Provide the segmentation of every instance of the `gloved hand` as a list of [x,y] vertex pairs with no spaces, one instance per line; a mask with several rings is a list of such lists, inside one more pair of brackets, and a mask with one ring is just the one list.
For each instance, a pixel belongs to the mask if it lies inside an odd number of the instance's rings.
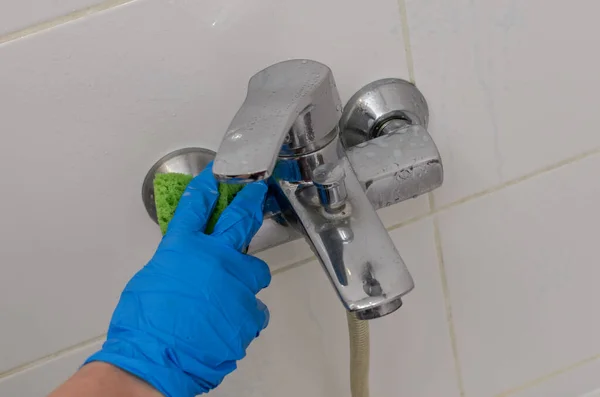
[[209,236],[203,233],[218,197],[218,187],[210,166],[191,181],[182,197],[175,214],[153,258],[128,283],[115,310],[108,330],[107,339],[100,351],[85,362],[102,361],[114,365],[146,381],[167,397],[191,397],[208,391],[218,385],[226,375],[236,369],[236,361],[244,357],[249,344],[268,323],[269,315],[266,306],[254,296],[271,282],[269,269],[262,260],[242,253],[262,223],[263,215],[262,209],[267,189],[264,182],[252,183],[244,187],[221,215],[213,233]]

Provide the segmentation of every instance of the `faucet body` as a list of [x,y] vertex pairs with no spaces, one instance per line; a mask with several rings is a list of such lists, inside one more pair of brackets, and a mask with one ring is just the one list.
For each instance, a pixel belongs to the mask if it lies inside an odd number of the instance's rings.
[[[382,189],[376,186],[400,180],[393,165],[382,163],[397,155],[405,138],[393,133],[376,138],[382,141],[375,146],[359,145],[347,150],[342,142],[339,124],[342,114],[342,106],[331,70],[325,65],[310,60],[290,60],[273,65],[259,72],[251,78],[246,99],[232,121],[218,151],[212,170],[219,182],[242,183],[270,178],[272,194],[276,201],[281,224],[304,236],[316,254],[345,307],[362,319],[371,319],[391,313],[402,305],[401,297],[414,287],[413,280],[397,250],[376,212],[376,208],[400,201],[402,194],[414,195],[416,190],[431,190],[429,186],[413,186],[406,192],[396,188]],[[430,157],[440,156],[434,146],[435,153],[424,153],[420,162],[412,164],[413,170]],[[436,177],[437,173],[426,167],[422,173]]]

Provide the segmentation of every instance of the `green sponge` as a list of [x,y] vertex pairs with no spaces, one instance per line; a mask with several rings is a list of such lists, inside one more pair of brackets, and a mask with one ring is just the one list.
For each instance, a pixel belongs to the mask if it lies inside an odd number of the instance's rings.
[[191,175],[175,173],[170,173],[166,174],[156,174],[154,181],[154,197],[158,223],[163,235],[165,234],[169,223],[173,216],[178,203],[187,186],[192,179]]
[[208,220],[205,232],[207,234],[212,234],[213,231],[221,214],[232,201],[237,194],[243,187],[245,185],[239,184],[230,184],[220,183],[218,187],[219,196],[212,213],[210,219]]
[[[156,174],[154,181],[154,194],[157,217],[160,228],[163,235],[166,233],[168,225],[174,214],[180,199],[189,183],[193,179],[191,175],[175,173],[167,173],[165,174]],[[206,227],[205,233],[210,234],[212,233],[220,215],[231,202],[237,193],[242,189],[243,185],[237,184],[219,184],[218,190],[219,194],[217,202]]]

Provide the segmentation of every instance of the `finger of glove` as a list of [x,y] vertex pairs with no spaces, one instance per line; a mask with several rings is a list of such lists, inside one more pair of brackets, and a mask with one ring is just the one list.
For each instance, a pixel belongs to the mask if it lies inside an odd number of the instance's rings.
[[245,186],[235,197],[220,216],[214,229],[212,235],[218,238],[237,250],[241,251],[248,246],[250,242],[262,224],[263,218],[263,207],[266,195],[268,189],[266,183],[261,181],[252,183]]
[[269,311],[264,303],[258,299],[256,299],[256,307],[251,310],[245,322],[240,330],[241,341],[243,349],[246,350],[252,341],[259,336],[261,332],[268,324],[270,316]]
[[[266,328],[268,325],[270,321],[270,312],[267,306],[261,300],[257,298],[257,307],[259,311],[263,313],[264,319],[261,330]],[[258,335],[259,334],[255,335],[258,336]]]
[[178,231],[191,233],[196,232],[204,232],[207,223],[219,196],[218,189],[218,184],[212,173],[212,162],[204,170],[189,183],[180,200],[174,215],[168,227],[168,232],[173,231]]
[[234,277],[246,286],[255,295],[261,290],[269,285],[271,281],[271,276],[269,266],[262,260],[255,257],[243,254],[239,254],[239,257],[234,257],[222,264],[223,268],[232,276]]

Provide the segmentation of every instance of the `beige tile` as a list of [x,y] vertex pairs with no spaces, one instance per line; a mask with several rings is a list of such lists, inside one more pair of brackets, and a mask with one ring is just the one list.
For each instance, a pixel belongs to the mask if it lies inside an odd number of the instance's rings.
[[[187,146],[203,146],[215,150],[226,128],[245,95],[248,78],[258,70],[276,61],[299,57],[314,58],[331,66],[343,97],[347,98],[368,81],[387,76],[406,76],[406,65],[396,0],[377,0],[377,13],[366,12],[363,0],[281,2],[276,0],[207,2],[149,0],[139,1],[0,46],[0,129],[6,134],[0,152],[0,167],[6,171],[3,186],[11,193],[4,196],[3,228],[0,232],[0,322],[3,336],[0,340],[0,372],[103,333],[126,280],[150,258],[160,236],[157,227],[147,218],[140,198],[141,180],[154,161],[171,150]],[[361,60],[368,59],[368,64],[356,61],[359,48]]]
[[600,215],[597,204],[600,200],[600,186],[597,182],[597,171],[600,167],[600,156],[595,156],[560,168],[527,181],[461,205],[438,215],[460,360],[467,396],[492,396],[571,365],[600,352],[600,318],[597,314],[597,303],[600,299],[598,256],[597,250]]
[[76,372],[86,359],[101,347],[102,342],[97,342],[88,346],[77,349],[53,359],[44,362],[5,378],[0,379],[0,396],[35,397],[45,397]]
[[479,1],[406,0],[416,81],[429,102],[432,115],[430,131],[441,151],[446,173],[445,185],[435,193],[436,205],[442,205],[595,148],[600,148],[600,137],[595,127],[600,120],[596,107],[596,93],[600,88],[600,53],[589,49],[597,47],[600,30],[596,16],[600,9],[600,3],[589,0],[577,0],[567,3],[538,0],[526,1],[504,0]]
[[[225,380],[214,396],[246,395],[251,396],[336,396],[349,395],[348,354],[348,336],[344,310],[318,263],[313,262],[274,276],[272,285],[260,295],[271,309],[271,322],[268,328],[251,346],[245,359],[240,362],[238,370]],[[447,396],[458,396],[434,243],[431,221],[425,220],[392,232],[392,236],[413,274],[417,287],[405,300],[404,307],[394,314],[371,322],[371,396],[405,395],[414,397]]]

